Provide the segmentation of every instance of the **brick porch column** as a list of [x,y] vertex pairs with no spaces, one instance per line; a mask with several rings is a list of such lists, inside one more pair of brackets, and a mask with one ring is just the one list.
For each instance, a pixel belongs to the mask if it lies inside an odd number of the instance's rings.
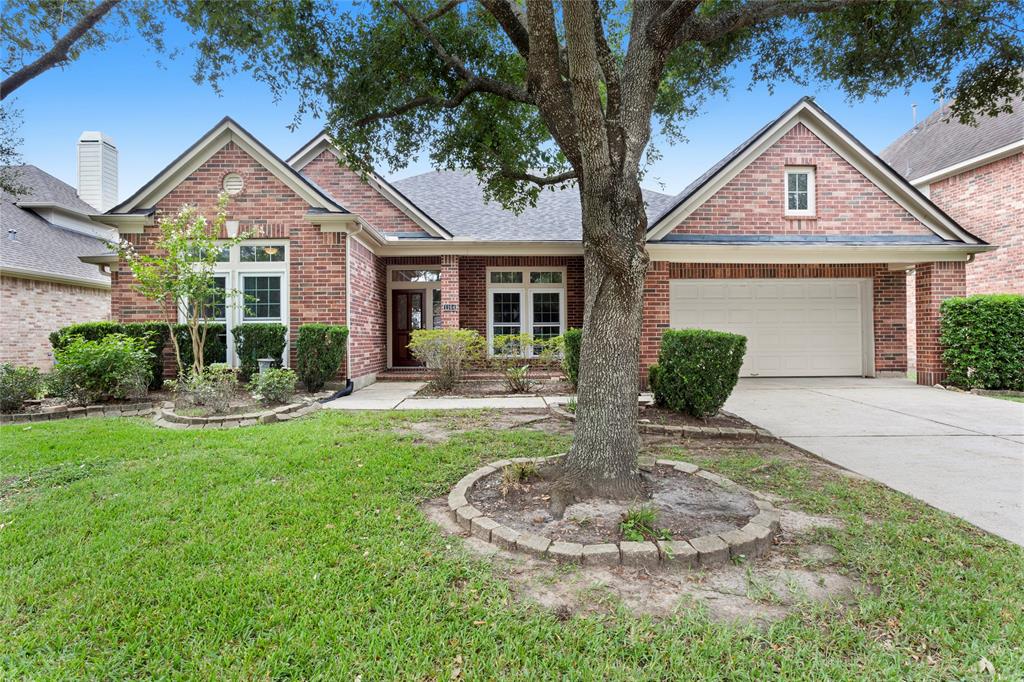
[[642,387],[647,388],[648,368],[657,361],[662,334],[669,326],[669,263],[664,261],[651,261],[645,278],[643,300],[643,314],[641,334],[640,367],[640,382]]
[[966,292],[966,271],[964,262],[935,262],[918,265],[916,269],[916,358],[917,384],[932,385],[943,382],[946,376],[941,360],[941,350],[939,338],[940,306],[943,300],[953,297],[964,296]]
[[459,255],[442,255],[441,260],[441,301],[442,309],[441,313],[442,327],[448,329],[458,329],[460,325],[459,296],[460,289],[459,280]]

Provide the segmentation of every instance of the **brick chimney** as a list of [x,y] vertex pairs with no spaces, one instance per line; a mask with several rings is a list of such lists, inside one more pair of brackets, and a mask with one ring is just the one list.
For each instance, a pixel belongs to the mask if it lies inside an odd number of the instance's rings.
[[118,186],[118,152],[113,140],[98,131],[85,131],[80,135],[77,145],[78,195],[81,199],[102,213],[117,204]]

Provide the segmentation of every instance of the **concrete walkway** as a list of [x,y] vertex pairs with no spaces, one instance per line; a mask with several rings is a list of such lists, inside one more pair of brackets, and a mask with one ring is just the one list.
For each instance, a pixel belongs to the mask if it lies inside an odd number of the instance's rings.
[[447,410],[464,409],[544,409],[550,404],[564,404],[571,396],[559,396],[537,397],[532,396],[488,397],[445,397],[415,398],[415,393],[425,386],[425,382],[381,381],[370,385],[346,397],[336,399],[324,404],[326,409],[349,410],[420,410],[443,409]]
[[724,408],[801,448],[855,472],[871,478],[960,517],[981,528],[1024,546],[1024,404],[920,386],[904,379],[818,378],[810,379],[743,379]]

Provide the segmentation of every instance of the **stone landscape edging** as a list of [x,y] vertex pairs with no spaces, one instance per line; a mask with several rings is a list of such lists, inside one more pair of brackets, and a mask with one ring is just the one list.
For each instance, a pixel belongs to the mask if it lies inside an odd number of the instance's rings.
[[[776,440],[775,436],[766,429],[756,427],[746,428],[698,426],[688,425],[683,426],[655,424],[646,422],[637,422],[638,431],[654,435],[677,436],[681,439],[694,438],[713,438],[734,439],[747,438],[755,440]],[[559,405],[549,405],[549,410],[557,416],[570,421],[575,421],[576,416]]]
[[180,415],[174,412],[174,402],[165,402],[157,414],[154,424],[162,428],[175,429],[227,429],[289,421],[295,418],[305,416],[322,408],[319,398],[331,394],[322,392],[305,399],[275,407],[242,414],[216,415],[204,417]]
[[539,463],[562,457],[556,455],[548,458],[516,458],[496,461],[478,468],[461,479],[449,493],[447,501],[450,518],[475,537],[505,550],[521,552],[534,557],[552,559],[559,563],[575,563],[587,566],[617,566],[690,568],[718,566],[740,556],[750,559],[763,555],[771,546],[773,537],[781,531],[781,514],[765,497],[744,488],[726,478],[688,463],[675,460],[657,459],[656,466],[669,466],[683,473],[699,476],[724,488],[746,492],[753,497],[759,511],[744,526],[717,534],[711,534],[687,540],[604,543],[587,544],[556,541],[547,536],[514,530],[488,517],[467,501],[466,493],[482,478],[514,463]]
[[155,402],[138,402],[122,404],[102,404],[79,407],[59,406],[44,408],[40,412],[0,414],[0,424],[13,424],[51,421],[86,417],[105,416],[113,417],[144,416],[152,413],[157,410],[159,403]]

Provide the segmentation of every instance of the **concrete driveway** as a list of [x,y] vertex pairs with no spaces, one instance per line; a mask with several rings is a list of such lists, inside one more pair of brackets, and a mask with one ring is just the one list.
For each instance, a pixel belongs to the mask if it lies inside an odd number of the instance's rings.
[[1024,404],[921,386],[905,379],[814,378],[810,379],[743,379],[724,408],[771,432],[794,445],[859,474],[869,477],[964,519],[985,530],[1024,546]]

